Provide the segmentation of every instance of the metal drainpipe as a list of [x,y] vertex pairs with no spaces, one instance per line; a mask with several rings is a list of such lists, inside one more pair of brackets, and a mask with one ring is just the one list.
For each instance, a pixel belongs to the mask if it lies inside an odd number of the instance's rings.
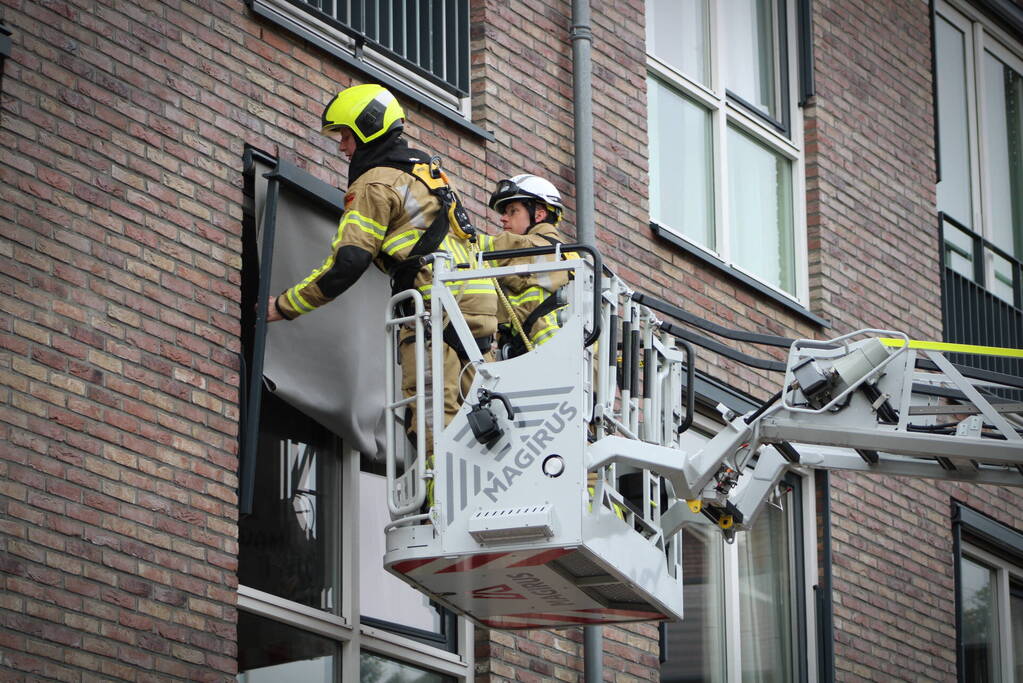
[[[572,0],[572,24],[570,32],[573,56],[574,127],[576,190],[576,226],[578,243],[596,247],[594,219],[594,181],[593,160],[592,73],[590,52],[592,44],[589,0]],[[600,683],[603,679],[603,635],[601,626],[583,626],[584,683]]]
[[572,25],[570,33],[573,55],[574,130],[576,189],[576,218],[577,238],[579,243],[595,247],[594,206],[593,136],[591,47],[592,43],[589,0],[572,0]]

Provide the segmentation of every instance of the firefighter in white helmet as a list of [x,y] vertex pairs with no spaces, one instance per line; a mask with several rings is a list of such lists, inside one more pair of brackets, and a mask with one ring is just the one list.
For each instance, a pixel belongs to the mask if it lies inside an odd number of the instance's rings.
[[[493,236],[480,236],[484,250],[500,250],[553,245],[565,242],[557,227],[565,210],[560,193],[550,181],[532,174],[521,174],[500,180],[490,198],[489,207],[499,213],[503,232]],[[560,328],[559,315],[564,306],[560,290],[569,282],[566,270],[546,273],[507,276],[500,278],[500,285],[507,297],[510,307],[498,306],[499,334],[499,347],[503,358],[514,357],[544,343]],[[530,262],[535,257],[521,257],[494,262],[495,267]],[[539,260],[553,260],[554,256],[544,256]]]
[[[449,251],[457,265],[471,259],[467,233],[452,228],[445,202],[458,199],[440,172],[433,181],[423,174],[432,164],[428,154],[409,147],[403,136],[405,114],[392,93],[380,85],[368,84],[348,88],[335,95],[322,114],[322,132],[337,136],[340,150],[350,162],[344,211],[326,260],[305,279],[269,300],[268,321],[292,319],[315,310],[340,295],[357,280],[372,262],[391,276],[393,292],[416,287],[430,301],[431,270],[420,265],[419,256],[437,251]],[[496,330],[497,295],[492,279],[478,279],[448,284],[480,349],[489,353]],[[445,333],[444,366],[444,418],[447,425],[460,406],[460,394],[466,394],[475,374],[456,335]],[[407,329],[399,341],[404,395],[415,393],[414,344],[406,342],[415,336]],[[426,443],[432,446],[430,414],[428,410]],[[416,423],[414,412],[410,417],[410,430]],[[359,352],[380,352],[370,348]]]

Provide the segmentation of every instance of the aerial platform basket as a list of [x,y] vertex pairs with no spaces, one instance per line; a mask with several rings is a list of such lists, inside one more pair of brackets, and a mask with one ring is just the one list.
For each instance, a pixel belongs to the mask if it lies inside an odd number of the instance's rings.
[[[577,257],[533,267],[574,271],[564,326],[549,342],[517,358],[481,364],[466,401],[453,421],[435,437],[433,463],[415,453],[392,457],[403,445],[391,422],[388,433],[388,474],[392,520],[386,531],[385,568],[440,603],[484,626],[511,629],[674,619],[682,616],[682,586],[676,548],[668,543],[654,519],[630,507],[599,473],[588,475],[588,437],[592,413],[596,360],[590,341],[596,340],[595,316],[603,315],[598,305],[593,307],[594,267]],[[468,421],[473,410],[485,411],[501,435],[483,443]],[[433,311],[411,315],[406,320],[433,315],[432,331],[440,330],[440,309],[455,306],[446,289],[435,286]],[[430,387],[418,397],[421,409],[432,410],[435,425],[442,421],[438,400],[429,405]],[[436,280],[467,278],[465,270],[446,275],[438,262]],[[391,408],[396,418],[403,416],[406,401],[394,400]],[[432,473],[433,496],[429,498],[420,482]],[[486,274],[496,276],[512,271],[511,267],[489,269]],[[578,310],[573,302],[587,302],[586,310]],[[460,318],[451,316],[457,330]]]

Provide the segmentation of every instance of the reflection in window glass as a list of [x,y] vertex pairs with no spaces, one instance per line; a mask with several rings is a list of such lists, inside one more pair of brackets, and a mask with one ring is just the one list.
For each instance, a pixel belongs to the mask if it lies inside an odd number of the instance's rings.
[[775,26],[775,9],[773,0],[732,0],[726,4],[727,9],[725,26],[727,30],[726,87],[739,96],[776,120],[780,118],[778,47]]
[[238,683],[330,683],[333,679],[334,664],[337,647],[334,641],[281,623],[239,610],[238,615]]
[[1018,259],[1023,259],[1023,138],[1023,78],[989,52],[984,52],[984,100],[982,108],[985,118],[984,138],[986,147],[986,181],[989,206],[989,240]]
[[709,15],[708,0],[647,0],[647,51],[699,82],[709,85]]
[[366,651],[362,651],[360,661],[360,683],[454,683],[454,678],[435,672],[426,671],[398,661],[387,659]]
[[713,219],[713,178],[711,140],[711,116],[706,110],[668,88],[658,80],[648,79],[650,123],[650,190],[651,216],[653,220],[686,236],[709,249],[715,249]]
[[361,471],[360,476],[359,508],[360,570],[360,602],[362,615],[406,626],[433,632],[441,632],[441,617],[438,609],[431,606],[428,597],[385,571],[382,566],[385,544],[384,528],[390,521],[386,500],[386,477]]
[[733,128],[728,128],[728,161],[730,222],[733,227],[731,248],[732,262],[788,293],[795,293],[795,252],[793,226],[791,163],[783,157],[769,150],[748,136]]
[[937,203],[940,210],[948,214],[967,227],[972,227],[971,176],[967,111],[967,91],[964,35],[960,30],[938,15],[935,21],[936,61],[941,179],[937,186]]
[[1011,597],[1010,604],[1011,640],[1015,657],[1015,671],[1014,680],[1018,683],[1023,682],[1023,584],[1013,583],[1010,586]]
[[793,657],[794,612],[792,602],[795,586],[791,556],[791,538],[788,515],[785,511],[768,505],[748,532],[736,534],[739,566],[739,588],[742,680],[751,683],[785,683],[796,680]]
[[964,677],[965,683],[998,683],[1001,679],[999,661],[998,638],[998,616],[996,608],[996,595],[995,572],[963,556],[960,563],[962,599],[961,630]]
[[339,580],[340,490],[339,443],[335,436],[269,392],[264,391],[252,513],[239,522],[239,582],[243,585],[270,593],[315,608],[333,611],[337,609]]
[[682,533],[683,606],[684,616],[681,622],[666,624],[666,659],[661,668],[661,683],[716,683],[725,681],[725,658],[723,556],[723,543],[720,531],[712,525],[686,527]]
[[973,252],[974,248],[973,238],[968,234],[946,220],[944,224],[945,256],[945,265],[962,275],[972,280],[975,278]]

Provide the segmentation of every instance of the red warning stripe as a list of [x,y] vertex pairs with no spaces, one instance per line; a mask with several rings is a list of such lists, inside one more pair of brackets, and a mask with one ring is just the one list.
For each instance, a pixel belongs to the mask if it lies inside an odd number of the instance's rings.
[[[552,622],[565,624],[569,623],[586,624],[593,624],[614,623],[623,620],[621,619],[578,616],[569,614],[547,613],[519,613],[521,614],[507,615],[500,618],[507,619],[540,619]],[[545,624],[548,626],[552,624]]]
[[644,619],[666,619],[667,617],[663,613],[634,610],[630,610],[610,608],[588,608],[586,609],[576,610],[581,612],[602,614]]
[[406,574],[424,565],[432,562],[438,558],[419,558],[421,559],[410,560],[398,562],[392,565],[392,569],[402,574]]
[[513,564],[509,565],[509,568],[520,567],[526,567],[543,565],[553,560],[576,551],[573,549],[565,549],[553,549],[545,551],[519,561]]
[[474,569],[511,554],[510,552],[503,552],[499,553],[494,553],[468,556],[447,567],[436,572],[438,574],[465,571]]
[[519,628],[524,629],[549,628],[553,625],[549,623],[508,623],[500,619],[478,619],[479,623],[490,628],[500,629]]

